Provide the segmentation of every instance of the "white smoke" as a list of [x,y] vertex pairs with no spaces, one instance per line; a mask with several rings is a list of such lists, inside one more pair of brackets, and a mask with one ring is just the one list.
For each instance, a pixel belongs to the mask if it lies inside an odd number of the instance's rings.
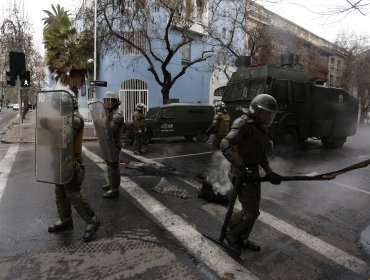
[[213,153],[210,166],[206,171],[206,179],[212,186],[215,194],[220,193],[218,194],[224,195],[231,190],[232,186],[228,176],[228,172],[230,168],[230,164],[224,157],[220,151],[217,151]]

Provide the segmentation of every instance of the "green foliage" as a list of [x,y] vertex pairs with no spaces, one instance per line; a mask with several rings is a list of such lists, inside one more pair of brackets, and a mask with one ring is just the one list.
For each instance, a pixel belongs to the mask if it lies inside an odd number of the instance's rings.
[[70,16],[69,11],[63,8],[58,4],[57,6],[51,5],[52,11],[43,10],[47,15],[47,17],[43,18],[44,26],[43,34],[44,38],[44,43],[46,51],[46,63],[49,69],[52,73],[56,74],[55,79],[64,85],[69,86],[72,91],[76,93],[78,89],[84,84],[86,75],[88,70],[87,60],[93,56],[94,49],[93,42],[94,34],[89,29],[79,33],[73,26],[69,16]]

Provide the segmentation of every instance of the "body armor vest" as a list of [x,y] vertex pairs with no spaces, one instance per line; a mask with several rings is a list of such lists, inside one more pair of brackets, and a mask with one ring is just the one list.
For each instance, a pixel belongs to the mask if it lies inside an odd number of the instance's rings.
[[230,116],[227,114],[222,114],[220,118],[220,120],[218,128],[218,134],[221,135],[225,136],[229,131],[230,127]]

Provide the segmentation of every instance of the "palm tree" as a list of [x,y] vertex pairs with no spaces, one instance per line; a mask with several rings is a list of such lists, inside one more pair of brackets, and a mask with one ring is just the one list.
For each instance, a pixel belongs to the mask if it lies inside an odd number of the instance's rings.
[[69,11],[64,9],[58,4],[57,6],[51,5],[52,11],[43,10],[47,15],[47,17],[43,18],[44,24],[44,28],[43,32],[44,38],[44,43],[46,51],[46,64],[51,72],[55,74],[55,79],[64,85],[69,87],[75,94],[77,97],[78,90],[85,82],[85,77],[88,70],[87,60],[92,57],[94,49],[93,42],[93,33],[90,31],[84,31],[80,33],[72,26]]

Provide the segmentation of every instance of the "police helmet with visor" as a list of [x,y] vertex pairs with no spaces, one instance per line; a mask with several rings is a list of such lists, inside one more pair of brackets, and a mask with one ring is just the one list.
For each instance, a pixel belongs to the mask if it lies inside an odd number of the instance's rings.
[[278,110],[278,106],[276,101],[275,98],[270,95],[266,94],[260,94],[253,98],[248,108],[243,108],[243,112],[252,117],[266,126],[270,126]]
[[104,107],[106,110],[110,109],[114,109],[119,107],[120,103],[119,99],[118,94],[112,91],[108,91],[104,94],[103,99]]
[[225,103],[221,101],[217,101],[214,105],[216,112],[222,112],[226,113],[226,107]]
[[146,105],[142,103],[137,103],[135,107],[136,110],[141,112],[142,114],[143,112],[146,108]]

